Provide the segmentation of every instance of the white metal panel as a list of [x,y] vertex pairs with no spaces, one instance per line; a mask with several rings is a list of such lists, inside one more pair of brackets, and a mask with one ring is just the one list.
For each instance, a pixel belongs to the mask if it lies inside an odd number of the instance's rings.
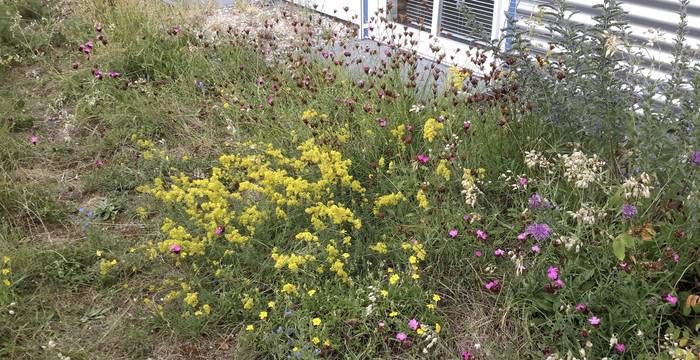
[[361,27],[362,23],[362,10],[363,0],[287,0],[298,5],[317,11],[326,15],[334,17],[344,21],[350,22]]

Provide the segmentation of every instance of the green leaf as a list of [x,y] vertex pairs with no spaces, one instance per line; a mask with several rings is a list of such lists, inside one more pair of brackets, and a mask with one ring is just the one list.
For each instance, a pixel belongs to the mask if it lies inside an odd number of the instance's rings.
[[613,252],[616,257],[620,260],[624,260],[625,256],[625,252],[626,248],[634,246],[634,239],[630,234],[623,233],[616,237],[613,241]]

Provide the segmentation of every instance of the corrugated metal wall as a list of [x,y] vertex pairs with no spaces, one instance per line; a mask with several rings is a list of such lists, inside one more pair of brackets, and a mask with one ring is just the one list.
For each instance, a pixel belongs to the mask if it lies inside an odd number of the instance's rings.
[[[630,42],[635,45],[639,45],[654,41],[653,45],[648,46],[648,57],[656,62],[658,68],[657,75],[662,75],[668,72],[673,56],[674,39],[680,19],[679,13],[680,5],[679,0],[623,0],[622,7],[628,13],[630,38]],[[544,26],[540,4],[552,3],[545,0],[518,0],[516,11],[516,16],[519,28],[528,30],[532,41],[537,49],[544,49],[548,47],[547,41],[548,33]],[[686,44],[696,49],[700,49],[700,0],[691,0],[687,10],[688,31]],[[601,0],[568,0],[567,2],[572,9],[579,12],[571,19],[582,24],[592,25],[595,21],[591,18],[598,14],[599,9],[594,9],[592,5],[601,3]],[[695,58],[696,63],[700,59]]]

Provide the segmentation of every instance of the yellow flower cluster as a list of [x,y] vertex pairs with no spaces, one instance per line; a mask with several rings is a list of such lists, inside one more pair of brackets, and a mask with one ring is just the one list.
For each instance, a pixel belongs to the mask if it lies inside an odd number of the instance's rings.
[[434,118],[428,118],[424,124],[423,133],[423,137],[427,142],[432,143],[434,139],[438,134],[444,127],[443,123],[439,122]]
[[102,259],[104,260],[101,260],[99,265],[100,271],[101,276],[106,276],[109,271],[110,270],[114,267],[117,266],[118,262],[116,259],[111,260]]
[[449,164],[448,160],[444,159],[441,159],[436,169],[436,173],[447,181],[449,181],[451,176],[451,171],[449,168]]
[[424,209],[428,209],[429,207],[429,202],[427,197],[425,193],[421,188],[416,194],[416,198],[420,207]]
[[285,266],[289,268],[289,270],[295,273],[299,271],[300,268],[308,262],[311,262],[316,260],[315,256],[309,255],[298,255],[291,253],[287,255],[278,253],[278,248],[274,246],[271,257],[275,262],[275,268],[280,269],[285,267]]
[[351,224],[356,229],[361,229],[361,221],[355,217],[352,211],[340,205],[335,204],[332,200],[327,204],[319,203],[315,206],[306,208],[305,212],[311,216],[311,222],[318,231],[324,230],[326,226],[322,218],[329,218],[335,225],[340,225],[345,222]]
[[2,265],[0,268],[0,274],[1,274],[0,278],[2,278],[2,283],[3,285],[8,287],[12,284],[9,278],[11,273],[10,265],[10,261],[11,259],[7,256],[3,256],[2,259]]
[[452,87],[457,90],[461,90],[464,86],[464,82],[470,75],[470,71],[465,71],[455,66],[449,68],[450,77],[449,77]]
[[374,205],[373,212],[375,215],[379,214],[381,207],[394,206],[398,204],[403,201],[407,201],[405,197],[401,192],[396,192],[398,193],[393,193],[385,195],[380,196],[375,200]]

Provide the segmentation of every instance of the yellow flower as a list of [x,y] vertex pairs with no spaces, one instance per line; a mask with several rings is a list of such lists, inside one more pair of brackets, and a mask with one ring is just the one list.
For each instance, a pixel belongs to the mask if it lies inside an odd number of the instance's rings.
[[331,345],[332,345],[330,340],[329,339],[325,339],[323,345],[326,347],[331,347]]
[[420,329],[419,327],[416,331],[418,335],[422,335],[425,334],[425,330],[421,327]]
[[192,293],[187,293],[183,301],[186,304],[192,307],[195,307],[198,303],[198,293],[196,292],[190,292]]
[[377,215],[382,207],[391,206],[397,205],[398,203],[406,200],[405,196],[400,192],[396,192],[398,193],[393,193],[381,196],[378,197],[375,201],[373,211],[374,214]]
[[254,300],[251,298],[248,297],[243,300],[243,306],[245,310],[249,310],[253,308],[254,304]]
[[441,325],[438,323],[436,323],[435,326],[435,331],[436,333],[440,333],[441,329]]
[[433,294],[433,298],[432,296],[433,301],[438,302],[441,300],[441,296],[437,294]]
[[432,143],[438,132],[444,128],[444,124],[439,122],[435,118],[430,118],[425,121],[423,132],[423,137],[427,142]]
[[292,295],[297,293],[297,289],[295,285],[288,283],[282,286],[282,292]]
[[394,274],[390,276],[389,280],[390,284],[394,285],[395,284],[400,280],[400,276],[396,274]]
[[427,306],[426,307],[431,310],[434,310],[436,306],[434,305],[436,304],[430,303],[425,305]]
[[420,207],[424,209],[428,209],[429,205],[429,202],[427,197],[422,189],[418,191],[416,195],[416,200],[417,198]]
[[211,313],[211,308],[209,304],[204,304],[202,307],[203,312],[208,315]]
[[315,296],[316,292],[316,290],[314,289],[312,289],[308,291],[307,294],[310,298],[311,297]]
[[311,340],[311,342],[315,345],[316,345],[320,343],[320,339],[317,337],[313,337]]
[[380,293],[380,295],[386,298],[387,296],[388,298],[389,292],[386,290],[381,290]]
[[391,312],[387,315],[390,317],[394,317],[398,316],[398,312],[394,311]]
[[374,245],[370,246],[370,250],[371,249],[381,254],[386,254],[388,251],[387,245],[386,244],[382,242],[379,242]]
[[268,313],[266,311],[263,311],[259,312],[259,317],[261,320],[265,320],[268,316]]
[[437,167],[436,172],[439,176],[441,176],[447,181],[449,181],[451,176],[451,171],[449,168],[448,161],[445,159],[441,159]]
[[267,307],[271,309],[275,308],[276,303],[273,301],[269,301],[267,305],[269,306]]
[[253,324],[248,324],[245,329],[250,332],[254,331],[255,328]]
[[320,326],[322,322],[323,321],[319,318],[317,317],[313,319],[312,320],[312,325],[315,326]]

